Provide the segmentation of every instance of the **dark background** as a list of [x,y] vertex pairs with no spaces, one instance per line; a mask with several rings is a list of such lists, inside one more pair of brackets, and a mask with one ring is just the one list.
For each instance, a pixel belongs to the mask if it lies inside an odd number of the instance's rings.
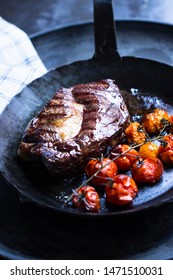
[[[23,206],[18,200],[16,193],[4,185],[0,187],[4,190],[4,194],[1,198],[3,209],[8,208],[7,212],[1,212],[0,219],[0,243],[1,251],[5,251],[5,257],[20,259],[27,258],[26,253],[33,252],[35,257],[42,256],[41,247],[51,258],[51,254],[58,254],[62,258],[86,258],[99,258],[95,248],[91,246],[95,240],[99,238],[102,251],[109,259],[112,246],[117,246],[121,247],[121,254],[115,252],[115,258],[122,257],[131,259],[132,255],[127,255],[127,247],[135,259],[145,258],[148,259],[157,257],[162,258],[162,253],[172,258],[173,254],[171,251],[173,247],[173,205],[167,205],[159,211],[153,210],[148,218],[148,214],[138,217],[132,222],[126,219],[122,225],[122,228],[118,228],[116,223],[110,225],[113,221],[108,221],[104,224],[99,223],[91,226],[89,221],[80,221],[80,231],[77,230],[78,223],[73,219],[65,219],[51,212],[33,205],[29,205]],[[22,29],[30,35],[41,32],[45,32],[58,27],[93,20],[93,0],[8,0],[0,0],[0,16]],[[173,0],[113,0],[114,4],[115,19],[133,19],[142,20],[173,24]],[[57,240],[57,244],[52,244],[52,247],[48,246],[51,243],[50,238]],[[110,237],[116,233],[116,237],[113,245]],[[38,232],[42,232],[42,239],[36,239]],[[110,228],[109,236],[105,235],[106,228]],[[42,231],[39,227],[38,219],[44,227]],[[135,223],[138,223],[138,231],[135,232]],[[152,246],[150,248],[142,253],[143,249]],[[9,209],[9,197],[12,202]],[[150,237],[154,243],[150,244]],[[22,255],[22,248],[26,249]],[[47,240],[47,243],[43,243],[42,240]],[[21,220],[22,215],[25,219]],[[87,237],[84,236],[87,231]],[[73,251],[76,246],[76,252]],[[29,255],[28,258],[33,256]],[[66,241],[63,245],[64,240]]]
[[[57,27],[57,26],[75,23],[81,21],[91,21],[93,17],[93,0],[33,0],[0,0],[0,15],[9,21],[15,24],[29,34],[38,33],[36,32],[45,31]],[[173,18],[172,14],[173,8],[173,0],[113,0],[115,13],[115,18],[120,19],[137,19],[155,21],[163,22],[168,23],[173,23]]]

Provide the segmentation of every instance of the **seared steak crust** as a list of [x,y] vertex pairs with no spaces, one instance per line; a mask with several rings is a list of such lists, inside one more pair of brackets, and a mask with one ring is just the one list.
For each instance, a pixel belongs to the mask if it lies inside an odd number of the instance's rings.
[[62,87],[55,95],[28,125],[19,146],[18,153],[21,158],[31,161],[40,160],[44,163],[47,168],[51,173],[56,174],[68,175],[82,169],[91,157],[99,157],[101,153],[105,153],[112,140],[117,141],[121,136],[124,130],[129,123],[129,114],[125,102],[113,80],[108,79],[101,81],[77,85],[67,89]]

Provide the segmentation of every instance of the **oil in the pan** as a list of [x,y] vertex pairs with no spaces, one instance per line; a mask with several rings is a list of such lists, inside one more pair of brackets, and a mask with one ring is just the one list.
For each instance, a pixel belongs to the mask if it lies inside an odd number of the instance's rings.
[[75,189],[76,189],[85,182],[87,178],[86,175],[81,172],[82,173],[77,176],[76,176],[69,178],[62,178],[61,183],[59,180],[58,185],[62,188],[60,189],[56,187],[54,190],[54,193],[52,193],[56,201],[64,203],[72,193],[72,190]]
[[143,115],[152,111],[157,108],[161,108],[166,110],[171,116],[173,113],[173,107],[167,103],[161,98],[157,96],[157,93],[150,93],[133,87],[129,89],[121,89],[121,92],[124,98],[130,114],[131,116],[131,121],[136,121],[140,122],[141,119]]

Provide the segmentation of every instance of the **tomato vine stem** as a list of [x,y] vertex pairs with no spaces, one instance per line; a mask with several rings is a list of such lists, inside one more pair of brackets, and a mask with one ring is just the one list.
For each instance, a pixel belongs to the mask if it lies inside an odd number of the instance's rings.
[[[153,138],[150,138],[148,134],[145,131],[147,139],[143,142],[138,144],[131,144],[131,145],[127,150],[111,159],[110,160],[110,161],[104,164],[101,164],[101,167],[91,176],[86,180],[77,188],[76,189],[72,189],[72,193],[67,199],[65,202],[66,205],[72,198],[73,198],[74,194],[78,193],[79,190],[87,184],[95,177],[99,174],[100,171],[112,162],[113,162],[118,158],[126,154],[133,149],[135,149],[143,145],[147,142],[152,142],[157,140],[161,140],[165,135],[163,135],[163,133],[170,125],[170,123],[166,123],[165,125],[160,132],[159,135]],[[103,154],[101,154],[101,159],[103,159]],[[138,159],[139,157],[137,154],[136,158]],[[172,134],[170,133],[166,134],[168,135]]]

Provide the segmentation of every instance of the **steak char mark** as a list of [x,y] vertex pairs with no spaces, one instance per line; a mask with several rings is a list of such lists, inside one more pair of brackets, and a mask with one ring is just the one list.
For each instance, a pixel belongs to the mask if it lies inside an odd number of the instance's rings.
[[54,174],[69,175],[83,169],[90,158],[99,157],[102,153],[104,154],[112,141],[117,142],[121,137],[124,130],[129,123],[130,117],[124,100],[117,86],[112,79],[108,79],[100,81],[77,85],[67,89],[62,87],[38,114],[35,118],[31,120],[26,129],[19,146],[18,153],[21,158],[28,161],[42,161],[49,171]]

